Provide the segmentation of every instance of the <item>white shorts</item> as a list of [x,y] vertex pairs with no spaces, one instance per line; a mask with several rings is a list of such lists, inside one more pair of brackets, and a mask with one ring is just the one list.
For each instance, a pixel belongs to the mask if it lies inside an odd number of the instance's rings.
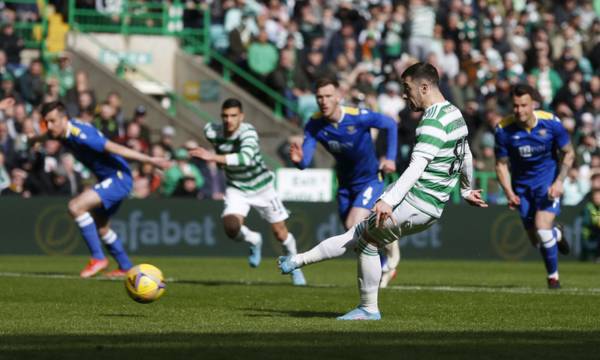
[[376,227],[376,214],[372,213],[367,218],[357,225],[356,234],[358,238],[366,231],[369,236],[369,240],[375,241],[381,247],[400,239],[401,236],[417,233],[425,230],[437,221],[437,218],[424,213],[413,206],[406,201],[402,201],[393,211],[391,217],[386,220],[383,227]]
[[249,194],[232,187],[227,187],[224,198],[225,206],[222,217],[229,215],[239,215],[246,217],[249,212],[251,207],[256,209],[264,220],[272,224],[286,220],[289,216],[287,210],[281,201],[272,185],[267,185],[264,189],[258,192]]

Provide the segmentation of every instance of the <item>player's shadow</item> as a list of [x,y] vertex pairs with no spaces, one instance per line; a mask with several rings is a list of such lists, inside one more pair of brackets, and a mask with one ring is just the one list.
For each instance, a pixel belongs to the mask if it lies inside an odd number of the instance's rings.
[[101,317],[116,318],[143,318],[147,317],[146,315],[138,314],[133,314],[113,313],[104,313],[106,314],[102,314],[98,315]]
[[285,310],[265,309],[243,308],[239,310],[242,310],[247,312],[245,315],[249,317],[284,317],[307,318],[326,318],[331,319],[336,317],[342,315],[342,314],[335,312],[311,311]]
[[281,282],[262,281],[258,281],[230,280],[193,280],[179,279],[175,279],[174,282],[178,284],[194,285],[209,286],[291,286],[289,281]]

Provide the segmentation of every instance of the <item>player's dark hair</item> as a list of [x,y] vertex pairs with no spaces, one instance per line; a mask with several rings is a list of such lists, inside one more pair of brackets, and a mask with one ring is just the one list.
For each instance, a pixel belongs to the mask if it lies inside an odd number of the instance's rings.
[[436,68],[432,65],[428,63],[424,62],[419,62],[410,66],[402,73],[401,77],[403,80],[409,77],[413,80],[425,80],[431,84],[437,87],[440,80],[438,72]]
[[240,112],[244,112],[243,111],[242,103],[237,99],[233,98],[229,98],[225,100],[222,105],[222,110],[233,108],[239,108]]
[[58,101],[54,101],[50,102],[47,102],[42,105],[41,110],[41,114],[44,119],[47,115],[47,114],[57,109],[61,113],[65,113],[65,106],[62,102]]
[[336,88],[340,87],[338,82],[335,78],[331,77],[322,77],[317,80],[315,84],[315,89],[318,89],[329,85],[333,85]]
[[531,85],[523,83],[519,83],[514,85],[511,90],[511,96],[514,97],[520,97],[526,95],[530,95],[530,96],[534,101],[538,101],[539,102],[541,98],[541,96],[536,89],[531,86]]

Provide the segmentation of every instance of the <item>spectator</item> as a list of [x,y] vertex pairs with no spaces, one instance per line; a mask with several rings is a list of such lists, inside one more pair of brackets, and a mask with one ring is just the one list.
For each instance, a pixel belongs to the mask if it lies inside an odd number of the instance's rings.
[[136,123],[140,128],[140,138],[149,144],[151,142],[150,135],[150,129],[146,123],[146,117],[147,111],[145,105],[138,105],[135,109],[131,122]]
[[60,169],[62,170],[62,174],[65,178],[65,180],[67,191],[66,190],[67,195],[72,196],[79,194],[83,188],[83,180],[81,174],[75,170],[75,159],[73,155],[69,153],[65,153],[60,156]]
[[43,99],[45,84],[45,80],[43,74],[43,66],[41,60],[35,58],[30,64],[28,70],[19,78],[19,90],[26,102],[35,107],[39,106]]
[[[96,101],[95,91],[90,87],[87,73],[81,70],[76,73],[74,84],[65,89],[66,86],[68,86],[70,81],[60,80],[58,84],[60,96],[64,96],[64,101],[67,108],[67,113],[71,116],[77,116],[82,111],[86,109],[79,106],[81,93],[86,92],[91,97],[91,101],[86,102],[95,107]],[[59,67],[52,71],[53,74],[49,77],[62,79],[62,76],[72,77],[72,69],[68,67],[64,69],[61,67],[65,66],[65,58],[61,58]]]
[[[172,196],[176,190],[180,185],[181,180],[187,177],[193,178],[195,182],[196,190],[202,187],[204,183],[204,180],[200,172],[196,166],[190,164],[188,152],[185,148],[179,148],[175,153],[176,164],[167,170],[165,172],[162,190],[162,193],[167,196]],[[183,189],[178,190],[188,192],[191,186],[189,182],[186,184],[182,184]]]
[[59,92],[61,97],[65,97],[72,101],[76,101],[78,94],[68,95],[67,92],[75,87],[76,91],[80,92],[84,90],[89,90],[93,92],[88,85],[87,73],[84,71],[80,71],[75,75],[69,55],[66,53],[60,53],[58,60],[58,64],[52,64],[49,69],[49,77],[58,79]]
[[594,253],[596,263],[600,263],[600,188],[594,188],[592,192],[591,199],[586,203],[583,211],[582,232],[582,246],[581,259],[586,260],[589,253]]
[[112,140],[116,139],[118,136],[118,125],[114,117],[115,111],[111,105],[107,102],[103,102],[100,107],[100,111],[95,118],[93,123],[96,128],[103,133],[103,134],[107,139]]
[[[125,122],[124,113],[122,107],[122,101],[120,96],[116,91],[111,91],[107,96],[107,102],[111,105],[114,110],[115,114],[114,116],[119,128],[119,135],[123,135],[125,132]],[[148,143],[150,138],[145,138],[142,136]],[[145,107],[144,112],[145,114]]]
[[166,126],[162,128],[160,141],[159,143],[163,149],[165,153],[165,157],[169,159],[174,159],[174,154],[173,143],[176,132],[172,126]]
[[4,189],[0,192],[0,196],[20,196],[24,198],[29,198],[32,194],[25,188],[25,182],[28,176],[25,170],[17,168],[11,169],[11,181],[9,186]]
[[4,154],[4,164],[9,170],[16,166],[16,160],[15,143],[14,139],[9,136],[8,128],[5,122],[0,121],[0,152]]
[[377,105],[380,112],[394,119],[398,122],[399,120],[399,114],[406,106],[404,99],[400,95],[400,85],[396,82],[392,81],[385,84],[385,92],[379,95],[377,99]]
[[268,41],[268,36],[267,31],[261,30],[256,40],[251,43],[248,49],[248,66],[252,72],[253,72],[261,78],[265,77],[274,70],[277,65],[279,55],[275,46]]
[[0,150],[0,192],[9,186],[11,182],[10,177],[7,170],[5,166],[5,160],[4,155]]
[[14,26],[12,22],[8,22],[1,26],[0,41],[0,46],[6,54],[7,60],[7,66],[12,72],[19,70],[21,67],[21,52],[24,48],[24,44],[22,39],[16,35],[14,30]]
[[584,177],[580,176],[578,168],[574,167],[569,170],[568,175],[565,179],[563,183],[563,193],[562,204],[569,206],[573,206],[579,204],[583,200],[585,196],[589,191],[591,185],[589,179]]

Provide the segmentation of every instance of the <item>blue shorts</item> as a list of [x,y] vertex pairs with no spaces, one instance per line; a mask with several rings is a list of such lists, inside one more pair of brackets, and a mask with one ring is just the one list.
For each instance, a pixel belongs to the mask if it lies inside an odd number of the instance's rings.
[[339,187],[337,195],[339,217],[344,221],[349,213],[351,208],[354,207],[364,208],[370,210],[372,209],[378,199],[384,191],[384,182],[376,179],[369,182],[362,184],[349,187]]
[[521,219],[525,228],[528,229],[534,227],[535,221],[535,214],[539,211],[545,211],[553,213],[557,216],[560,214],[560,199],[550,199],[548,196],[548,189],[551,185],[541,186],[534,188],[523,188],[515,187],[515,192],[519,197],[521,203],[519,209]]
[[96,209],[99,213],[108,217],[116,213],[122,201],[128,197],[132,189],[132,180],[131,176],[120,173],[119,174],[106,178],[94,186],[93,190],[97,192],[101,199],[102,203],[102,208]]

